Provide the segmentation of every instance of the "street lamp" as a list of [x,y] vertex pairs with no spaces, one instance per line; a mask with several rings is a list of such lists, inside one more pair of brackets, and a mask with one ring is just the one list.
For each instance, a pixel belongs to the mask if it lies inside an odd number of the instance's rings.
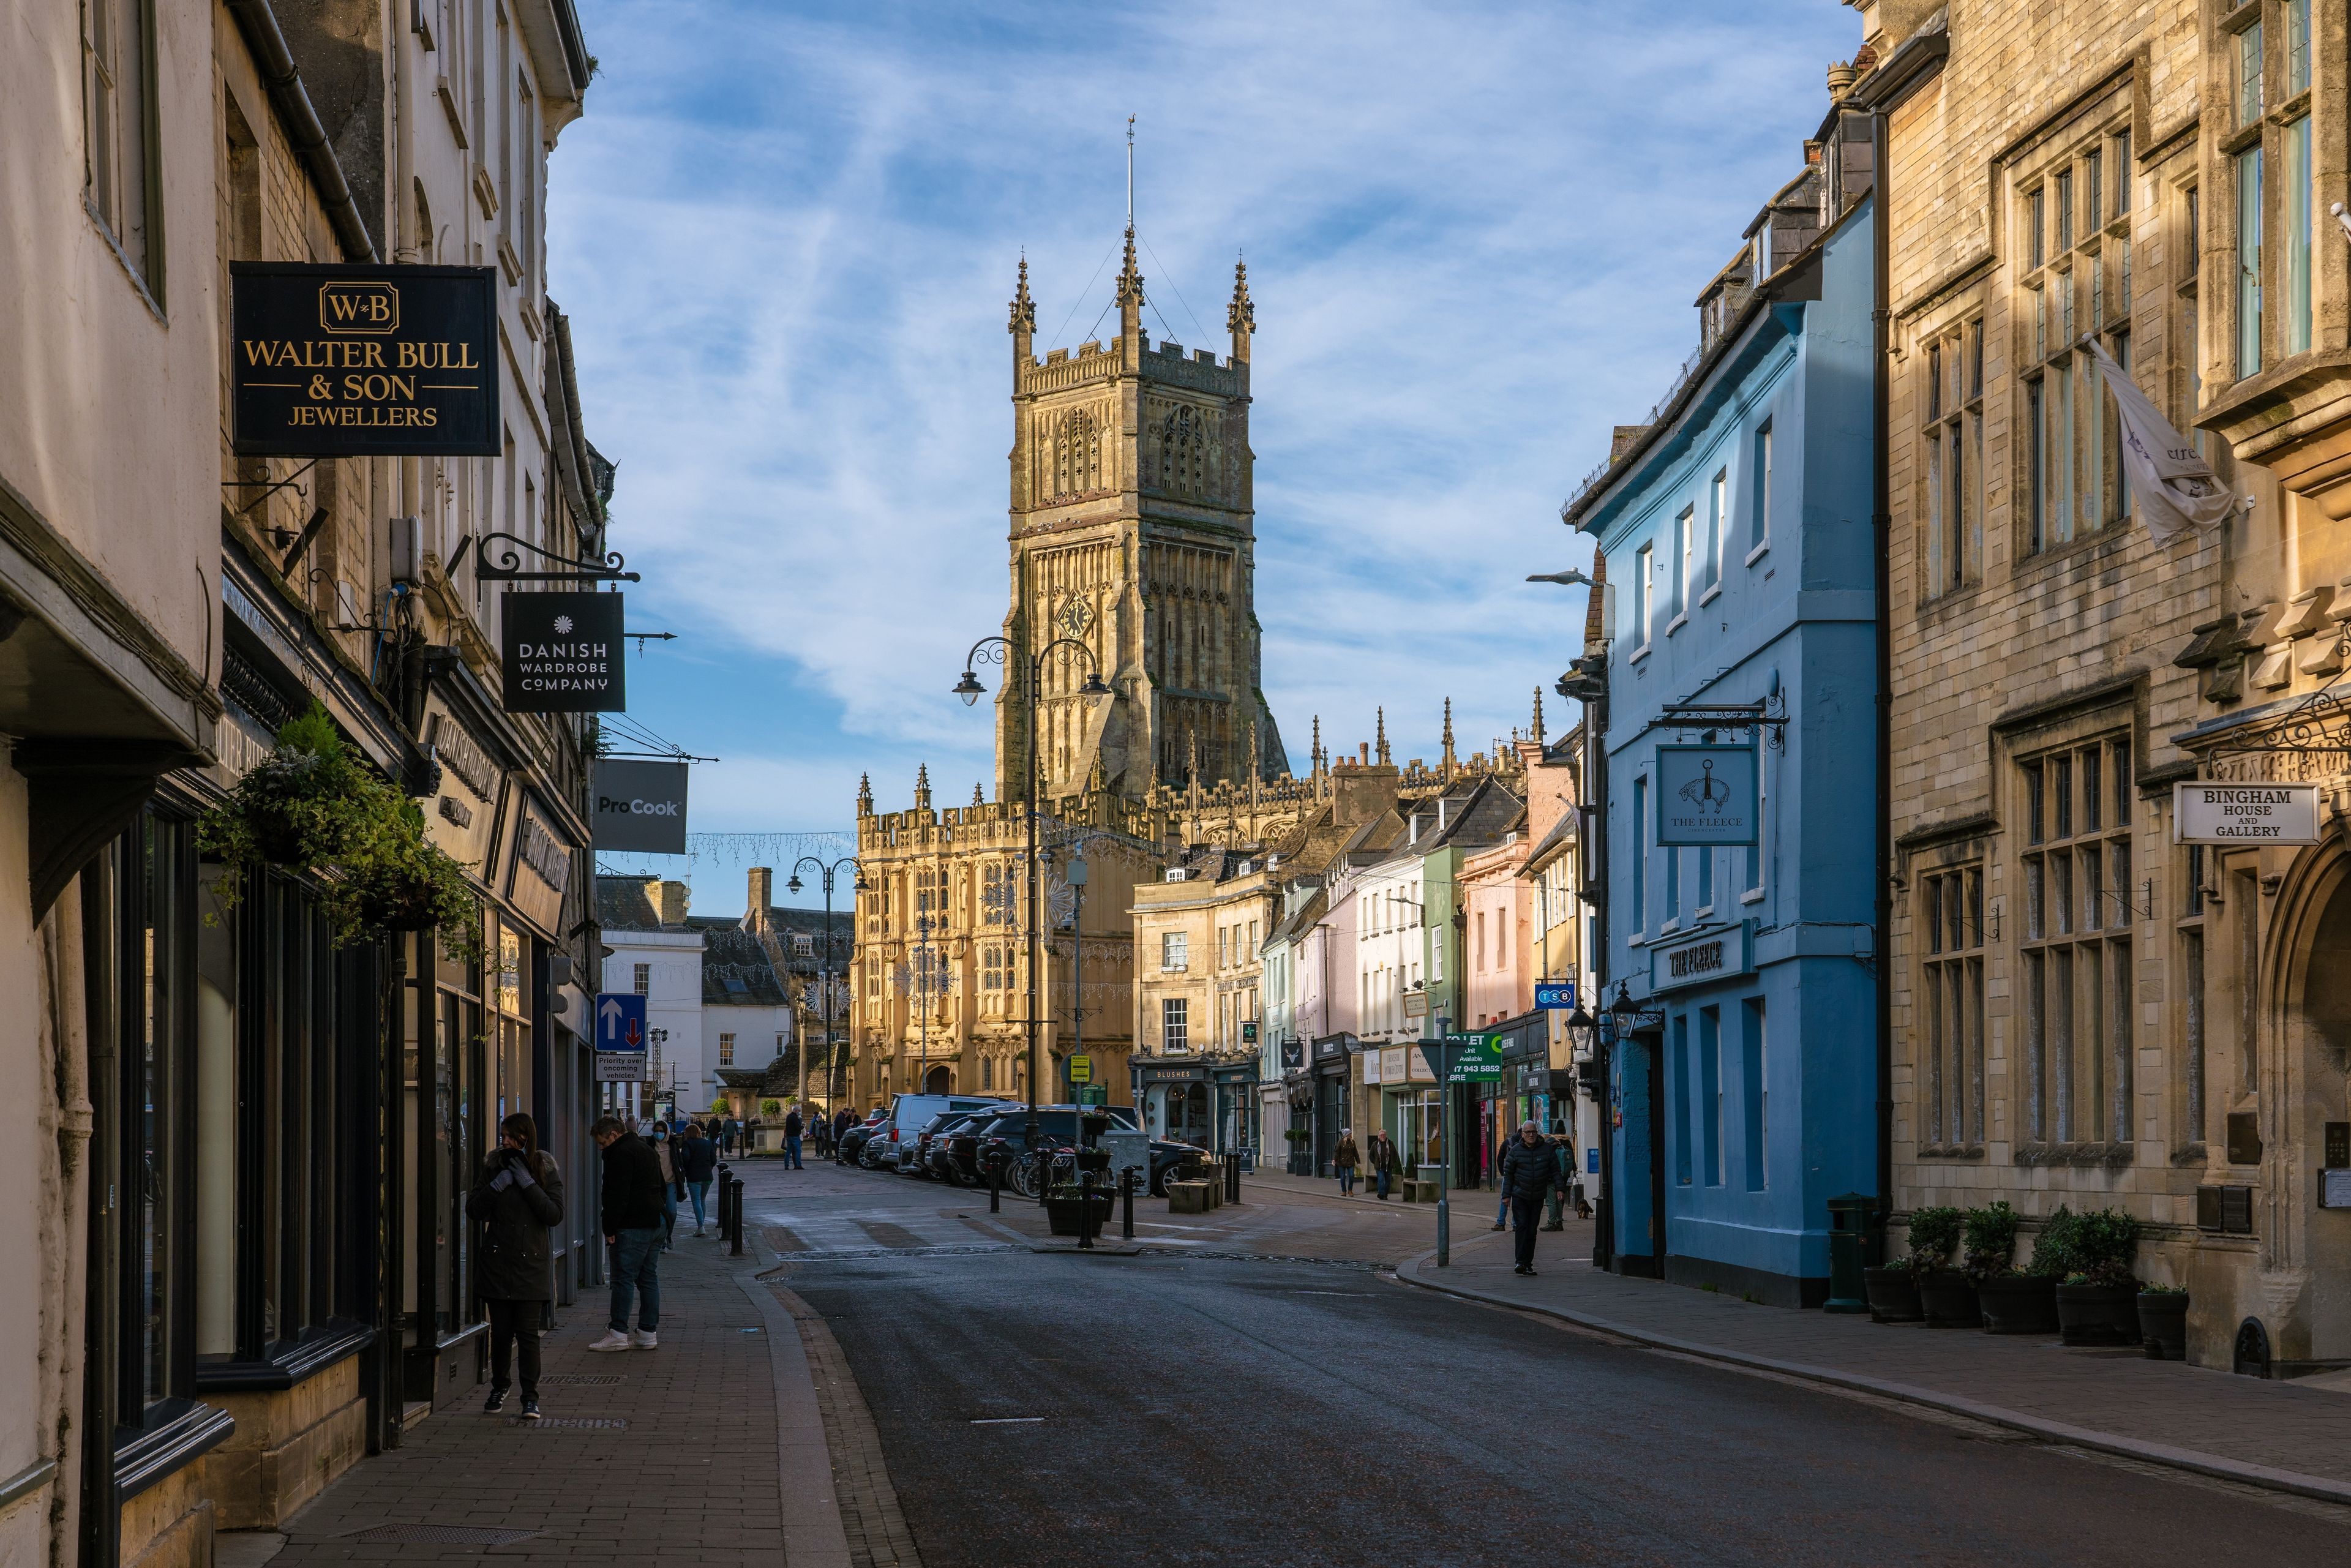
[[1589,577],[1578,570],[1567,570],[1545,574],[1529,574],[1525,580],[1531,582],[1552,582],[1565,586],[1582,585],[1589,587],[1595,586]]
[[[1026,724],[1024,734],[1028,967],[1026,1036],[1028,1111],[1024,1127],[1025,1147],[1033,1154],[1039,1149],[1038,1086],[1040,1076],[1039,1051],[1041,894],[1037,839],[1039,817],[1038,725],[1046,657],[1063,649],[1084,656],[1088,674],[1076,695],[1085,698],[1113,695],[1101,678],[1096,656],[1091,645],[1075,635],[1061,635],[1032,653],[1000,634],[979,639],[967,653],[967,667],[952,691],[969,707],[987,689],[974,671],[981,662],[1006,664],[1009,679],[1018,668]],[[1092,619],[1081,601],[1072,602],[1062,622],[1073,632],[1084,632]],[[1050,1186],[1050,1178],[1039,1182],[1040,1200]]]
[[[827,1058],[826,1088],[829,1117],[837,1112],[837,1092],[834,1087],[837,1051],[833,1036],[833,988],[830,965],[835,932],[831,922],[831,906],[837,872],[843,864],[857,867],[852,893],[856,895],[869,891],[861,864],[854,856],[842,856],[830,863],[811,855],[804,855],[796,862],[786,887],[796,894],[804,887],[799,873],[801,865],[814,866],[820,874],[823,896],[825,945],[820,970],[823,1006]],[[801,1055],[804,1082],[806,1051],[803,1046]]]

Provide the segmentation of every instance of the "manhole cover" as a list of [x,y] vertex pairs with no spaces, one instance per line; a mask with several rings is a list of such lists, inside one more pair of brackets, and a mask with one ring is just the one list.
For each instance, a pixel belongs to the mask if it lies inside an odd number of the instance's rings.
[[625,1429],[630,1424],[626,1418],[556,1417],[525,1424],[537,1428],[596,1429]]
[[358,1531],[346,1539],[371,1543],[405,1542],[495,1546],[517,1542],[537,1534],[535,1531],[428,1524],[383,1524]]
[[540,1385],[617,1385],[626,1381],[622,1376],[615,1375],[555,1375],[542,1376],[539,1380]]

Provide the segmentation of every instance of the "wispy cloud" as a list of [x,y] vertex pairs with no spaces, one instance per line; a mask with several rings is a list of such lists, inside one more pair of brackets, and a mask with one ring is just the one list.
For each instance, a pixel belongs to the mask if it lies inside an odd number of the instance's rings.
[[615,540],[646,573],[631,620],[688,632],[664,666],[633,675],[641,719],[726,761],[697,778],[699,827],[839,826],[866,766],[885,806],[903,802],[920,758],[947,800],[988,773],[988,726],[946,696],[967,646],[1003,615],[1009,365],[1004,304],[1024,246],[1051,347],[1083,338],[1112,295],[1108,270],[1086,287],[1123,222],[1125,116],[1138,115],[1137,204],[1155,335],[1217,348],[1235,250],[1246,248],[1256,306],[1257,593],[1270,700],[1301,765],[1311,715],[1339,742],[1366,737],[1381,704],[1403,756],[1433,751],[1439,703],[1450,694],[1465,750],[1505,734],[1573,653],[1582,596],[1519,580],[1587,555],[1556,523],[1560,498],[1604,451],[1609,425],[1640,417],[1695,340],[1690,304],[1825,111],[1823,67],[1855,46],[1852,14],[1833,0],[1785,4],[896,5],[777,5],[756,0],[582,0],[601,74],[553,161],[553,292],[572,314],[593,438],[621,463]]

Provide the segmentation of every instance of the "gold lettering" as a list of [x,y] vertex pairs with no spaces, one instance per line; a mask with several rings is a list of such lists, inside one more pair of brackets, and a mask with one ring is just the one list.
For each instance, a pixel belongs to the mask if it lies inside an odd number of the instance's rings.
[[399,369],[419,368],[418,344],[411,342],[402,342],[396,345],[396,364]]
[[[478,368],[471,359],[470,352],[470,342],[460,344],[460,361],[456,365],[448,367],[455,369],[474,369]],[[446,346],[444,344],[444,364]]]

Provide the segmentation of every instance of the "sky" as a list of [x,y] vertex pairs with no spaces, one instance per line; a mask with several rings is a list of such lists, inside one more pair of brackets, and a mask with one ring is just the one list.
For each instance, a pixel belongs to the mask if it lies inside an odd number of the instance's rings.
[[[1580,649],[1584,592],[1522,579],[1591,559],[1557,512],[1606,451],[1612,425],[1641,422],[1698,342],[1695,300],[1771,193],[1795,173],[1827,107],[1824,68],[1858,47],[1858,16],[1837,0],[1574,0],[1059,4],[579,0],[598,76],[550,161],[550,294],[570,317],[590,437],[618,466],[610,544],[628,556],[630,629],[677,633],[629,657],[631,719],[696,757],[689,826],[714,834],[849,831],[861,773],[883,810],[905,809],[922,764],[943,807],[993,778],[991,711],[949,695],[971,643],[998,630],[1008,603],[1006,460],[1012,436],[1007,303],[1026,254],[1043,352],[1116,331],[1111,307],[1127,196],[1126,119],[1135,116],[1135,211],[1152,338],[1228,352],[1223,309],[1242,253],[1256,308],[1251,417],[1264,687],[1300,772],[1316,716],[1334,749],[1369,740],[1382,706],[1396,758],[1435,758],[1446,697],[1464,756],[1527,724],[1538,685],[1552,735],[1575,717],[1549,686]],[[606,856],[605,867],[690,876],[696,915],[740,912],[746,867],[785,841],[706,844],[695,859]]]

